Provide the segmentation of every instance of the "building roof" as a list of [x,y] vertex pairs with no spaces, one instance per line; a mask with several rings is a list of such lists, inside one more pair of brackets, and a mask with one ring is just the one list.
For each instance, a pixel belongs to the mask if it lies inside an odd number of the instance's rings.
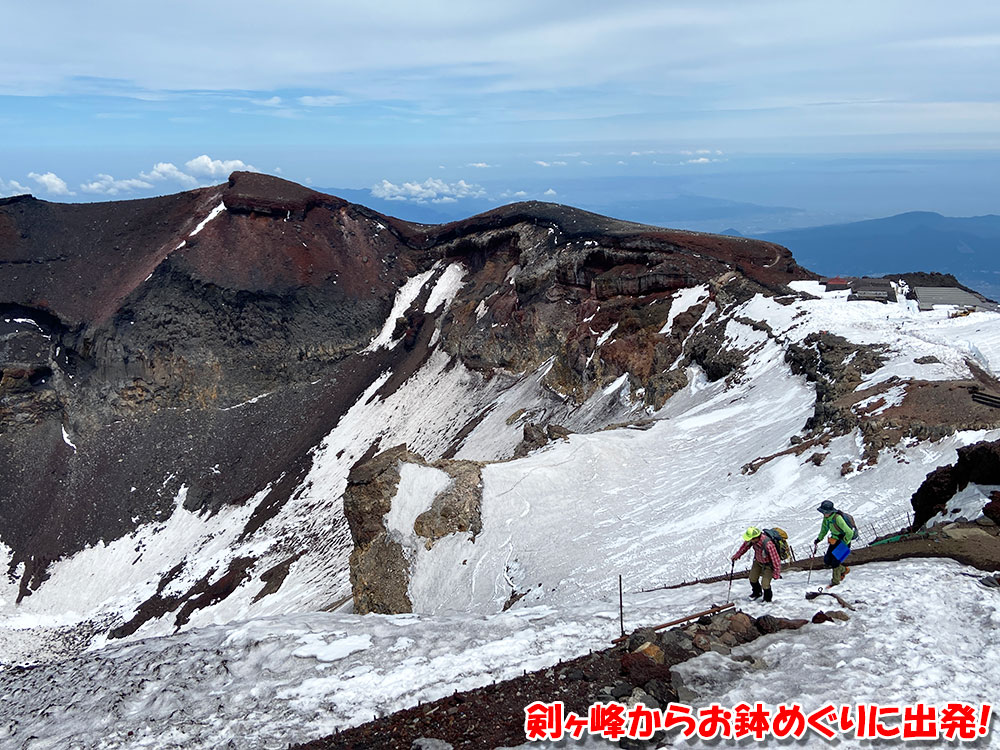
[[914,290],[921,310],[929,310],[935,305],[945,305],[979,307],[984,307],[983,301],[971,293],[956,287],[926,287],[916,286]]

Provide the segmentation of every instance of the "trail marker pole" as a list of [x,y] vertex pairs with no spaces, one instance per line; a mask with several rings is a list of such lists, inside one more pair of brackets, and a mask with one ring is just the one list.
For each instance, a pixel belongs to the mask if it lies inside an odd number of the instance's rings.
[[621,637],[624,638],[625,636],[624,624],[623,605],[623,584],[622,577],[623,576],[619,575],[619,588],[620,610],[620,625]]

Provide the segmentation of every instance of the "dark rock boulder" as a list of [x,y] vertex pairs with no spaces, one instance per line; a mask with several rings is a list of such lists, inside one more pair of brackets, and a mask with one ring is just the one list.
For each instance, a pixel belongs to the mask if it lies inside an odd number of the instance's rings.
[[[910,501],[914,511],[913,529],[919,529],[933,516],[944,511],[949,500],[958,492],[964,489],[971,483],[990,485],[1000,484],[1000,441],[983,441],[958,449],[958,459],[955,464],[936,468],[926,476],[925,480],[913,495]],[[995,498],[986,505],[994,515],[986,514],[995,520],[999,520],[995,506],[1000,505]]]

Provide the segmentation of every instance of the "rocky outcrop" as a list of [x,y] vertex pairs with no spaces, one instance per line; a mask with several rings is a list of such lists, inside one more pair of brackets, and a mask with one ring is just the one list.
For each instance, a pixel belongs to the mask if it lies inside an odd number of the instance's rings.
[[412,531],[428,550],[440,539],[454,533],[468,533],[473,541],[482,530],[481,509],[482,493],[481,464],[473,461],[443,460],[429,465],[421,456],[399,445],[357,463],[351,470],[344,496],[344,511],[349,523],[354,547],[350,559],[350,578],[354,600],[354,612],[400,613],[413,611],[408,592],[412,551],[386,529],[385,519],[398,492],[401,464],[406,463],[442,470],[452,479],[447,486],[432,499],[429,508],[415,518]]
[[425,463],[421,457],[408,451],[405,445],[398,445],[355,465],[351,470],[344,496],[344,512],[349,524],[354,546],[350,559],[350,577],[354,601],[354,611],[360,614],[375,613],[401,613],[413,611],[407,592],[409,581],[409,563],[399,542],[389,537],[383,519],[389,511],[399,483],[401,462]]
[[228,188],[223,195],[223,203],[228,211],[240,213],[252,213],[301,221],[305,219],[307,212],[311,209],[321,205],[339,207],[347,205],[346,201],[311,190],[295,183],[259,173],[243,172],[235,172],[229,177]]
[[473,542],[482,529],[481,507],[482,501],[482,493],[481,462],[448,460],[436,463],[435,467],[443,470],[451,477],[452,481],[447,488],[433,498],[430,509],[417,516],[414,523],[414,532],[426,540],[425,545],[429,550],[436,541],[451,534],[460,533],[469,533]]
[[816,387],[816,401],[813,416],[807,421],[804,429],[811,434],[829,429],[834,435],[846,434],[856,427],[858,422],[856,415],[848,408],[844,408],[835,404],[839,398],[854,391],[862,383],[864,375],[874,372],[882,366],[884,359],[881,347],[858,345],[834,334],[824,333],[810,333],[800,344],[790,344],[786,351],[786,359],[793,374],[802,375]]
[[[919,529],[933,516],[944,511],[949,500],[958,492],[965,489],[970,483],[989,485],[1000,485],[1000,441],[983,441],[958,449],[958,459],[955,464],[936,468],[926,476],[925,480],[913,495],[910,501],[914,511],[913,529]],[[992,500],[990,504],[996,506],[996,501]]]

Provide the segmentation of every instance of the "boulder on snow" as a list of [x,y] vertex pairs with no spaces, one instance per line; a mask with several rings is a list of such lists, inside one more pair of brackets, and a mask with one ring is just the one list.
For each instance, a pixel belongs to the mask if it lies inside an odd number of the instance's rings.
[[664,664],[665,658],[664,652],[655,644],[647,641],[640,646],[634,653],[643,655],[649,658],[657,664]]
[[751,641],[758,637],[760,633],[751,617],[742,612],[738,612],[733,614],[729,621],[729,632],[741,643],[746,643]]
[[771,634],[783,630],[799,629],[810,621],[803,619],[790,619],[772,616],[773,615],[764,615],[756,619],[755,625],[759,631],[765,634]]

